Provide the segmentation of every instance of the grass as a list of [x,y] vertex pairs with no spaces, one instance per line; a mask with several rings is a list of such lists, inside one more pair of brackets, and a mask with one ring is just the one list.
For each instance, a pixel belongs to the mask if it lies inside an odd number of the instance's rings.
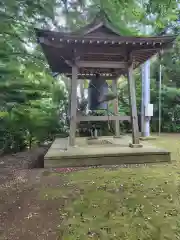
[[[147,166],[128,168],[120,168],[115,170],[101,169],[92,169],[64,174],[57,174],[57,177],[61,179],[63,178],[64,184],[60,189],[58,187],[42,189],[41,196],[45,199],[59,199],[59,212],[60,220],[58,228],[59,234],[59,239],[66,240],[77,240],[96,239],[109,240],[113,239],[128,240],[171,240],[180,239],[180,156],[179,152],[180,144],[180,136],[168,134],[157,138],[153,143],[158,146],[164,147],[172,152],[172,164],[164,164],[146,167]],[[62,198],[64,200],[62,205]]]

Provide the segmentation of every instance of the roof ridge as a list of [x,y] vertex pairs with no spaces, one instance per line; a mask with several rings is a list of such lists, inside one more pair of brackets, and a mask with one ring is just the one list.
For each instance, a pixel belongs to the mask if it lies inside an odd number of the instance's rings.
[[85,25],[86,26],[82,27],[75,31],[74,31],[70,33],[77,35],[75,34],[80,34],[85,35],[90,33],[103,26],[104,26],[108,29],[113,33],[119,36],[122,36],[118,30],[119,29],[116,29],[112,22],[105,11],[101,9],[100,10],[99,12],[98,12],[90,23]]

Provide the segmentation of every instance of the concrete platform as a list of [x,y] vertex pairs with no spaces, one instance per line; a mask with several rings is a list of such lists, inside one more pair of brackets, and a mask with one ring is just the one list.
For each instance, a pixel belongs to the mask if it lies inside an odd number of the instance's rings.
[[102,137],[97,140],[88,140],[88,138],[80,138],[80,137],[76,139],[76,146],[72,147],[68,147],[68,138],[57,138],[53,143],[45,156],[44,161],[44,168],[70,167],[83,167],[87,166],[110,165],[135,164],[148,163],[166,162],[170,162],[170,152],[160,148],[150,145],[147,141],[142,143],[143,147],[139,148],[130,148],[129,143],[131,142],[131,138],[128,136],[122,136],[122,138]]

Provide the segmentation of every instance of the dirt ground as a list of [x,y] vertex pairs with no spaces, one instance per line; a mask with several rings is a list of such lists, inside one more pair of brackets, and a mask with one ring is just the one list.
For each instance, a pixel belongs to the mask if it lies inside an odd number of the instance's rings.
[[[42,187],[47,187],[51,184],[51,180],[52,179],[48,178],[48,183],[45,176],[43,176],[43,170],[13,170],[1,169],[0,178],[0,239],[4,240],[5,239],[11,240],[22,239],[30,240],[34,239],[41,240],[52,239],[50,240],[58,239],[57,233],[56,229],[59,222],[59,218],[58,209],[59,205],[56,201],[58,200],[45,201],[38,199],[39,189]],[[57,183],[55,179],[57,178],[53,177],[53,185],[55,186],[59,184],[59,179]]]
[[[41,165],[41,156],[47,151],[47,147],[24,152],[2,156],[0,158],[0,240],[30,240],[34,239],[39,240],[60,240],[58,232],[58,227],[61,222],[59,212],[60,203],[60,199],[45,199],[40,196],[42,189],[60,187],[62,183],[60,176],[56,177],[55,175],[50,176],[46,176],[47,171],[43,168],[31,169],[27,169]],[[63,174],[64,169],[61,169]]]

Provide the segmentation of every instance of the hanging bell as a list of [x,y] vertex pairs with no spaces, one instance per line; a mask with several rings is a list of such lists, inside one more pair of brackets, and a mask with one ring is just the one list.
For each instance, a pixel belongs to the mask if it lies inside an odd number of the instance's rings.
[[108,85],[106,81],[98,76],[96,76],[96,78],[91,79],[89,84],[88,91],[88,101],[89,109],[92,110],[106,110],[107,108],[107,103],[104,101],[101,102],[100,100],[105,98],[104,97],[108,92]]

